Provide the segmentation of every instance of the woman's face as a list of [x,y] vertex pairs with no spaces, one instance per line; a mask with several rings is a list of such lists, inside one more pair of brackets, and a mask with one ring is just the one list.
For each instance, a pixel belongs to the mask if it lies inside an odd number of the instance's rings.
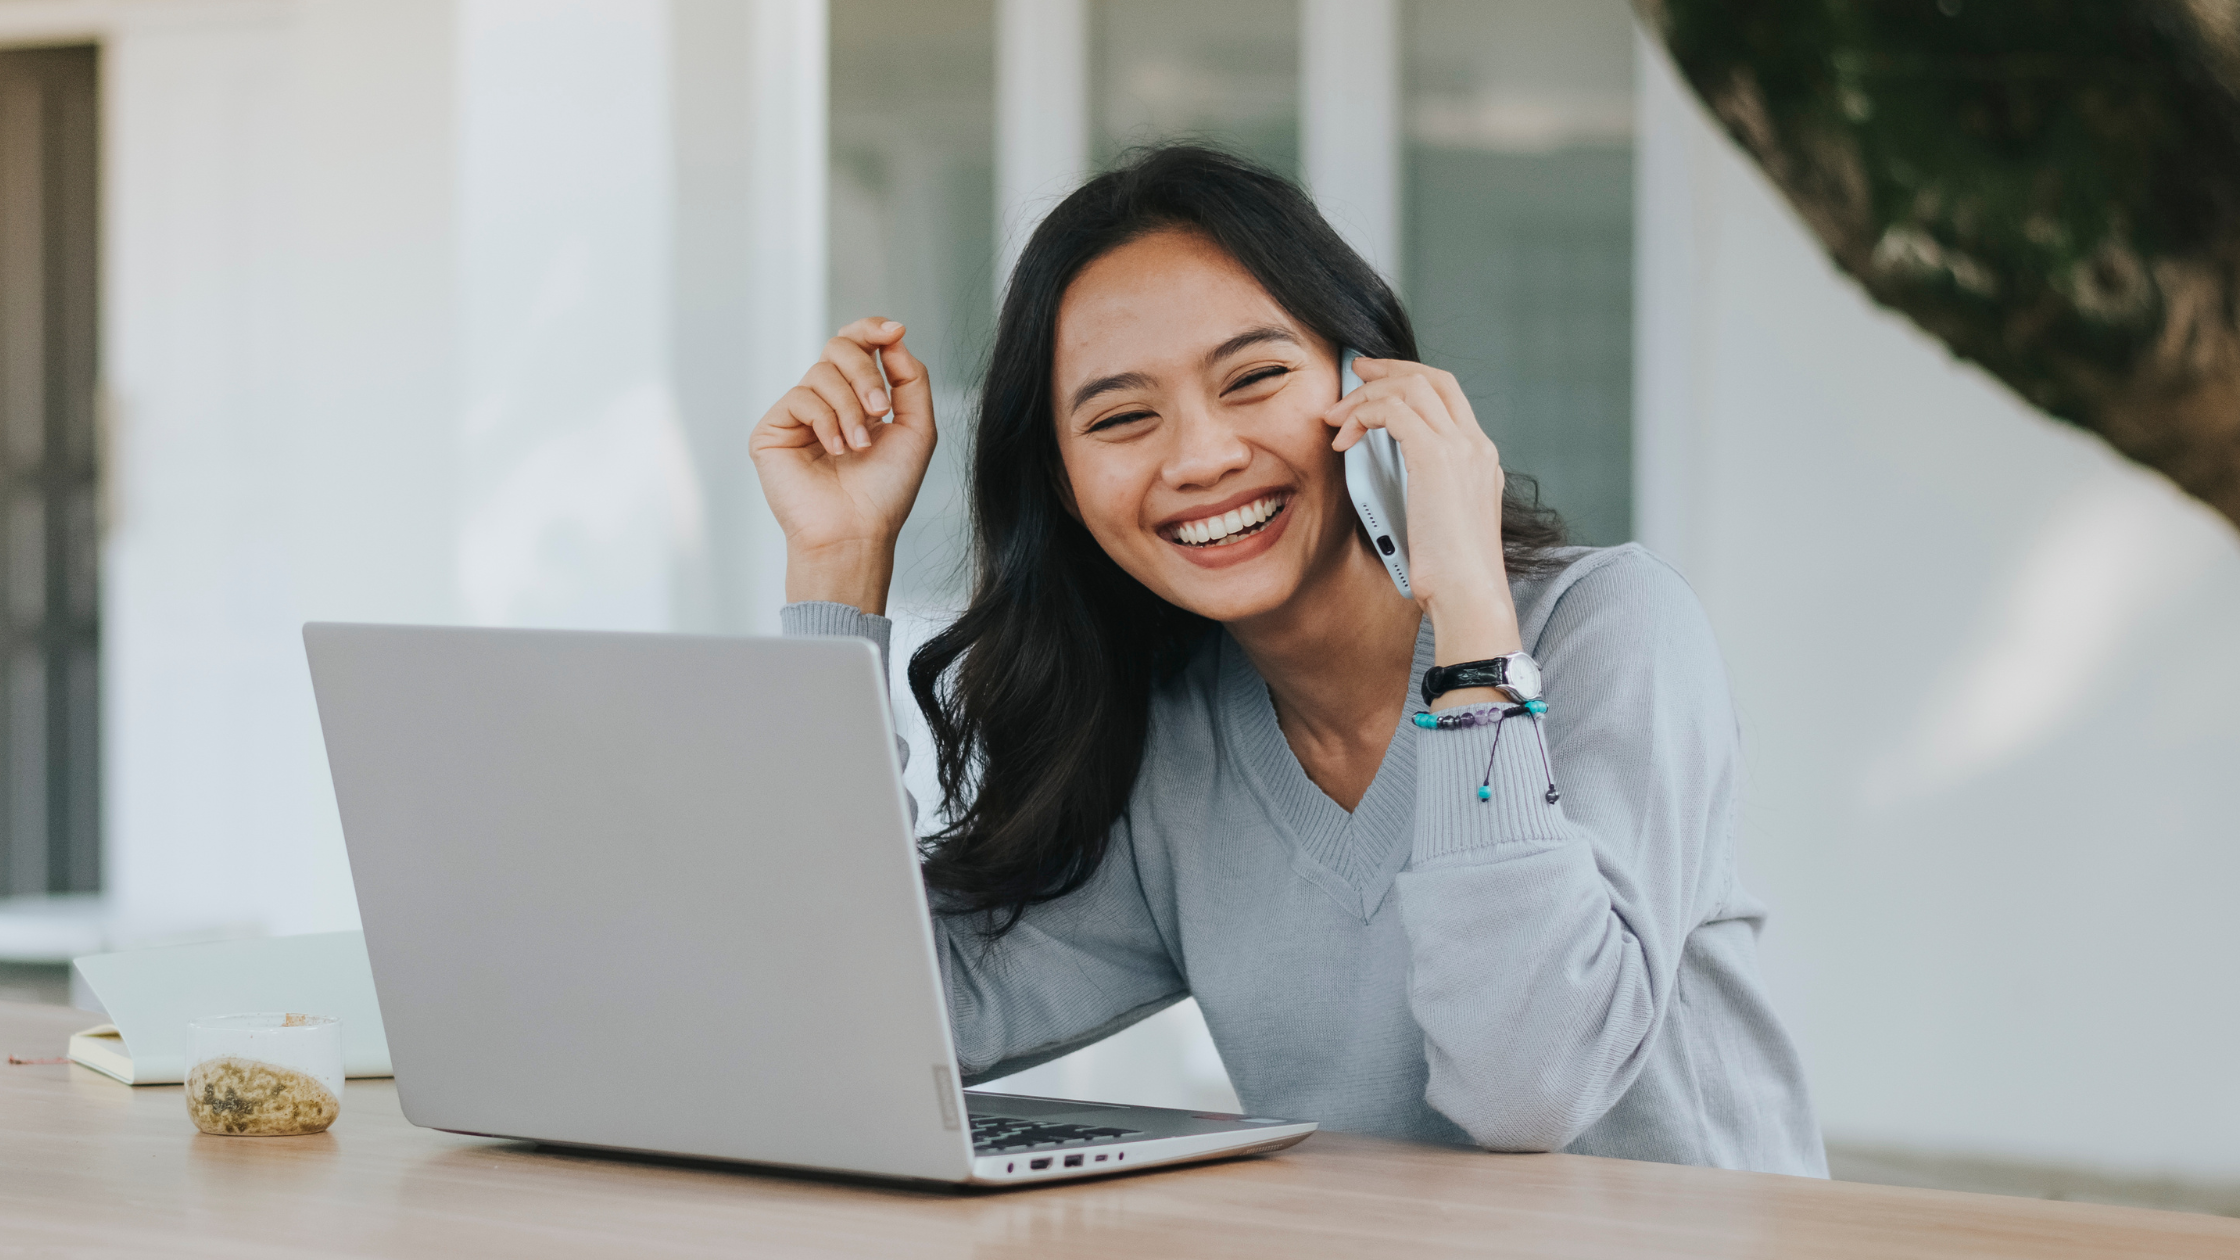
[[1056,336],[1054,394],[1060,451],[1078,516],[1098,543],[1126,571],[1168,602],[1227,624],[1280,609],[1314,576],[1342,564],[1354,533],[1341,467],[1322,416],[1339,398],[1335,349],[1295,322],[1233,258],[1200,233],[1170,229],[1141,238],[1098,259],[1077,275],[1062,299]]

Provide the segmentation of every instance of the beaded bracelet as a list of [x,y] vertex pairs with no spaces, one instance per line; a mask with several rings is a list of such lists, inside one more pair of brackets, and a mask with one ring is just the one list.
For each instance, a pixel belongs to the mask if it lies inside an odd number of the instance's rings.
[[1444,714],[1421,712],[1414,715],[1413,722],[1419,728],[1429,730],[1465,729],[1490,724],[1494,727],[1494,739],[1486,776],[1476,793],[1478,801],[1485,802],[1491,799],[1490,781],[1498,751],[1502,725],[1511,717],[1526,715],[1532,718],[1547,781],[1545,802],[1552,807],[1561,797],[1552,777],[1552,769],[1539,719],[1547,710],[1545,701],[1535,699],[1505,707],[1496,704],[1490,709],[1470,709]]

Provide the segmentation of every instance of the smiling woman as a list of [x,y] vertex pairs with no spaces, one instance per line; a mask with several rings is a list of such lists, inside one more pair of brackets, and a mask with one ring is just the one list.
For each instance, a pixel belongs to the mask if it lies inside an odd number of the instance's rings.
[[[1552,1149],[1803,1173],[1825,1170],[1797,1059],[1755,976],[1758,906],[1734,879],[1735,720],[1709,627],[1683,582],[1640,548],[1562,548],[1556,522],[1515,489],[1453,375],[1421,363],[1399,301],[1292,184],[1220,152],[1169,145],[1089,182],[1049,215],[1020,257],[1001,314],[971,451],[975,578],[971,606],[914,657],[908,675],[935,737],[946,819],[925,859],[961,1064],[986,1080],[1059,1056],[1194,995],[1246,1107],[1345,1128],[1514,1150]],[[935,441],[930,384],[899,323],[873,317],[851,325],[755,429],[751,449],[789,543],[787,632],[888,638],[883,612],[895,545]],[[1382,427],[1405,457],[1412,599],[1397,592],[1352,511],[1341,453]],[[1340,397],[1338,353],[1350,346],[1363,386]]]

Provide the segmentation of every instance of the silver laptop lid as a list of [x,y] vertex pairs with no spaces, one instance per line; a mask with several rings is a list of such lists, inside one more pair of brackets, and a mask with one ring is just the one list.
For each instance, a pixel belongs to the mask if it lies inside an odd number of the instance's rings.
[[404,1112],[416,1124],[448,1130],[910,1177],[963,1180],[972,1167],[947,1020],[875,649],[859,640],[790,640],[311,623],[304,634],[364,929]]

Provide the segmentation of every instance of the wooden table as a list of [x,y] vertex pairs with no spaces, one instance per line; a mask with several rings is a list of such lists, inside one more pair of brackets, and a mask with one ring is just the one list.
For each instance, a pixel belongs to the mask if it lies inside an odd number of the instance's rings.
[[[2240,1219],[1884,1187],[1561,1155],[1500,1156],[1324,1133],[1278,1156],[1035,1189],[951,1193],[768,1175],[725,1167],[599,1157],[415,1129],[402,1119],[390,1081],[350,1082],[337,1126],[313,1138],[218,1138],[195,1132],[176,1086],[131,1088],[72,1064],[0,1067],[0,1254],[535,1256],[590,1254],[995,1257],[1071,1260],[1241,1256],[1851,1257],[2240,1257]],[[91,1017],[64,1009],[0,1003],[0,1055],[53,1056]]]

